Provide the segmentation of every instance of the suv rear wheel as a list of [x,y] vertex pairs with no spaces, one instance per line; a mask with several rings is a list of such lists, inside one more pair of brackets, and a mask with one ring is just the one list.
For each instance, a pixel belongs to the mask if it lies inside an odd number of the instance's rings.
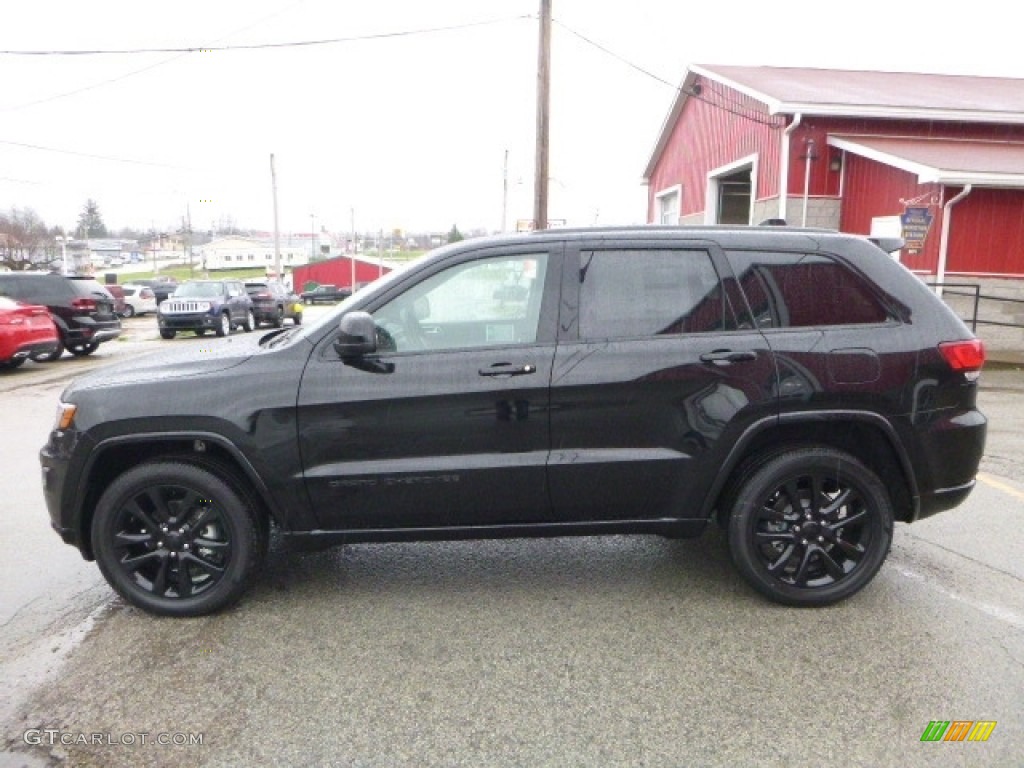
[[112,586],[129,602],[152,613],[175,616],[195,616],[209,613],[235,602],[243,593],[262,556],[261,530],[254,512],[228,482],[209,470],[195,465],[166,460],[141,464],[115,479],[100,498],[92,524],[92,537],[97,563]]
[[874,577],[889,553],[893,530],[893,509],[888,493],[877,476],[853,456],[829,447],[804,447],[770,458],[743,478],[731,511],[729,530],[730,549],[735,566],[753,587],[774,601],[790,605],[815,606],[837,602],[859,591]]
[[91,342],[87,343],[81,343],[69,346],[67,350],[75,356],[86,356],[91,354],[97,350],[99,346],[99,342]]

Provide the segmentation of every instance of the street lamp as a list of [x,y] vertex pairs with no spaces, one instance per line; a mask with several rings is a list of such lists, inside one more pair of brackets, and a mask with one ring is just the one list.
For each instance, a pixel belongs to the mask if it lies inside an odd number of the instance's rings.
[[68,272],[67,249],[66,251],[67,244],[72,238],[65,236],[59,235],[54,239],[61,244],[62,252],[62,274],[66,276]]

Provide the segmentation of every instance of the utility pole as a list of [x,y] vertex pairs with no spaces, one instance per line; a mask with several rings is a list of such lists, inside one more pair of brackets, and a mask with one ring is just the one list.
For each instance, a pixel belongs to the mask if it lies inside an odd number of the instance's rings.
[[540,30],[538,56],[537,83],[536,148],[535,177],[534,227],[537,231],[547,229],[548,223],[547,211],[548,207],[550,76],[550,45],[552,12],[551,7],[551,0],[540,0]]
[[503,197],[502,210],[501,227],[500,231],[503,235],[507,230],[508,187],[508,156],[509,152],[506,148],[504,155],[503,178]]
[[280,240],[278,218],[277,187],[274,155],[273,152],[270,156],[270,164],[272,180],[273,213],[274,235],[274,264],[276,279],[283,281],[283,277],[281,273]]

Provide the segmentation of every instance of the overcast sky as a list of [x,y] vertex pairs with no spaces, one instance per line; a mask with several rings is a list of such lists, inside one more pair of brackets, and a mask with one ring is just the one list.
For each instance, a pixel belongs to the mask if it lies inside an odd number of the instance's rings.
[[[97,201],[108,228],[178,228],[187,209],[198,231],[231,218],[238,226],[270,230],[273,225],[270,155],[276,156],[280,227],[285,231],[348,231],[353,213],[358,230],[500,229],[505,156],[508,152],[508,227],[532,215],[538,0],[174,0],[6,0],[0,32],[0,51],[167,48],[254,45],[379,36],[330,44],[221,51],[81,56],[0,54],[0,210],[30,206],[50,225],[73,227],[87,197]],[[868,0],[857,3],[648,0],[553,0],[550,217],[576,225],[634,223],[646,218],[642,171],[688,64],[799,66],[1024,77],[1019,27],[1005,19],[1006,4],[983,0],[957,6]]]

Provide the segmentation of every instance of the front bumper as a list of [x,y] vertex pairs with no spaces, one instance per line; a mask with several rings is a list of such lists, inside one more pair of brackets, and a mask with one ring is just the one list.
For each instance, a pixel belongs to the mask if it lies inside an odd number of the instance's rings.
[[163,314],[159,315],[158,323],[161,330],[184,330],[207,329],[216,329],[220,323],[219,314],[211,314],[207,312],[192,314]]
[[66,543],[78,548],[86,559],[93,559],[77,521],[79,517],[74,500],[76,495],[73,489],[68,488],[68,483],[71,476],[72,460],[80,434],[74,430],[52,430],[47,442],[40,451],[39,458],[41,466],[43,495],[52,527]]

